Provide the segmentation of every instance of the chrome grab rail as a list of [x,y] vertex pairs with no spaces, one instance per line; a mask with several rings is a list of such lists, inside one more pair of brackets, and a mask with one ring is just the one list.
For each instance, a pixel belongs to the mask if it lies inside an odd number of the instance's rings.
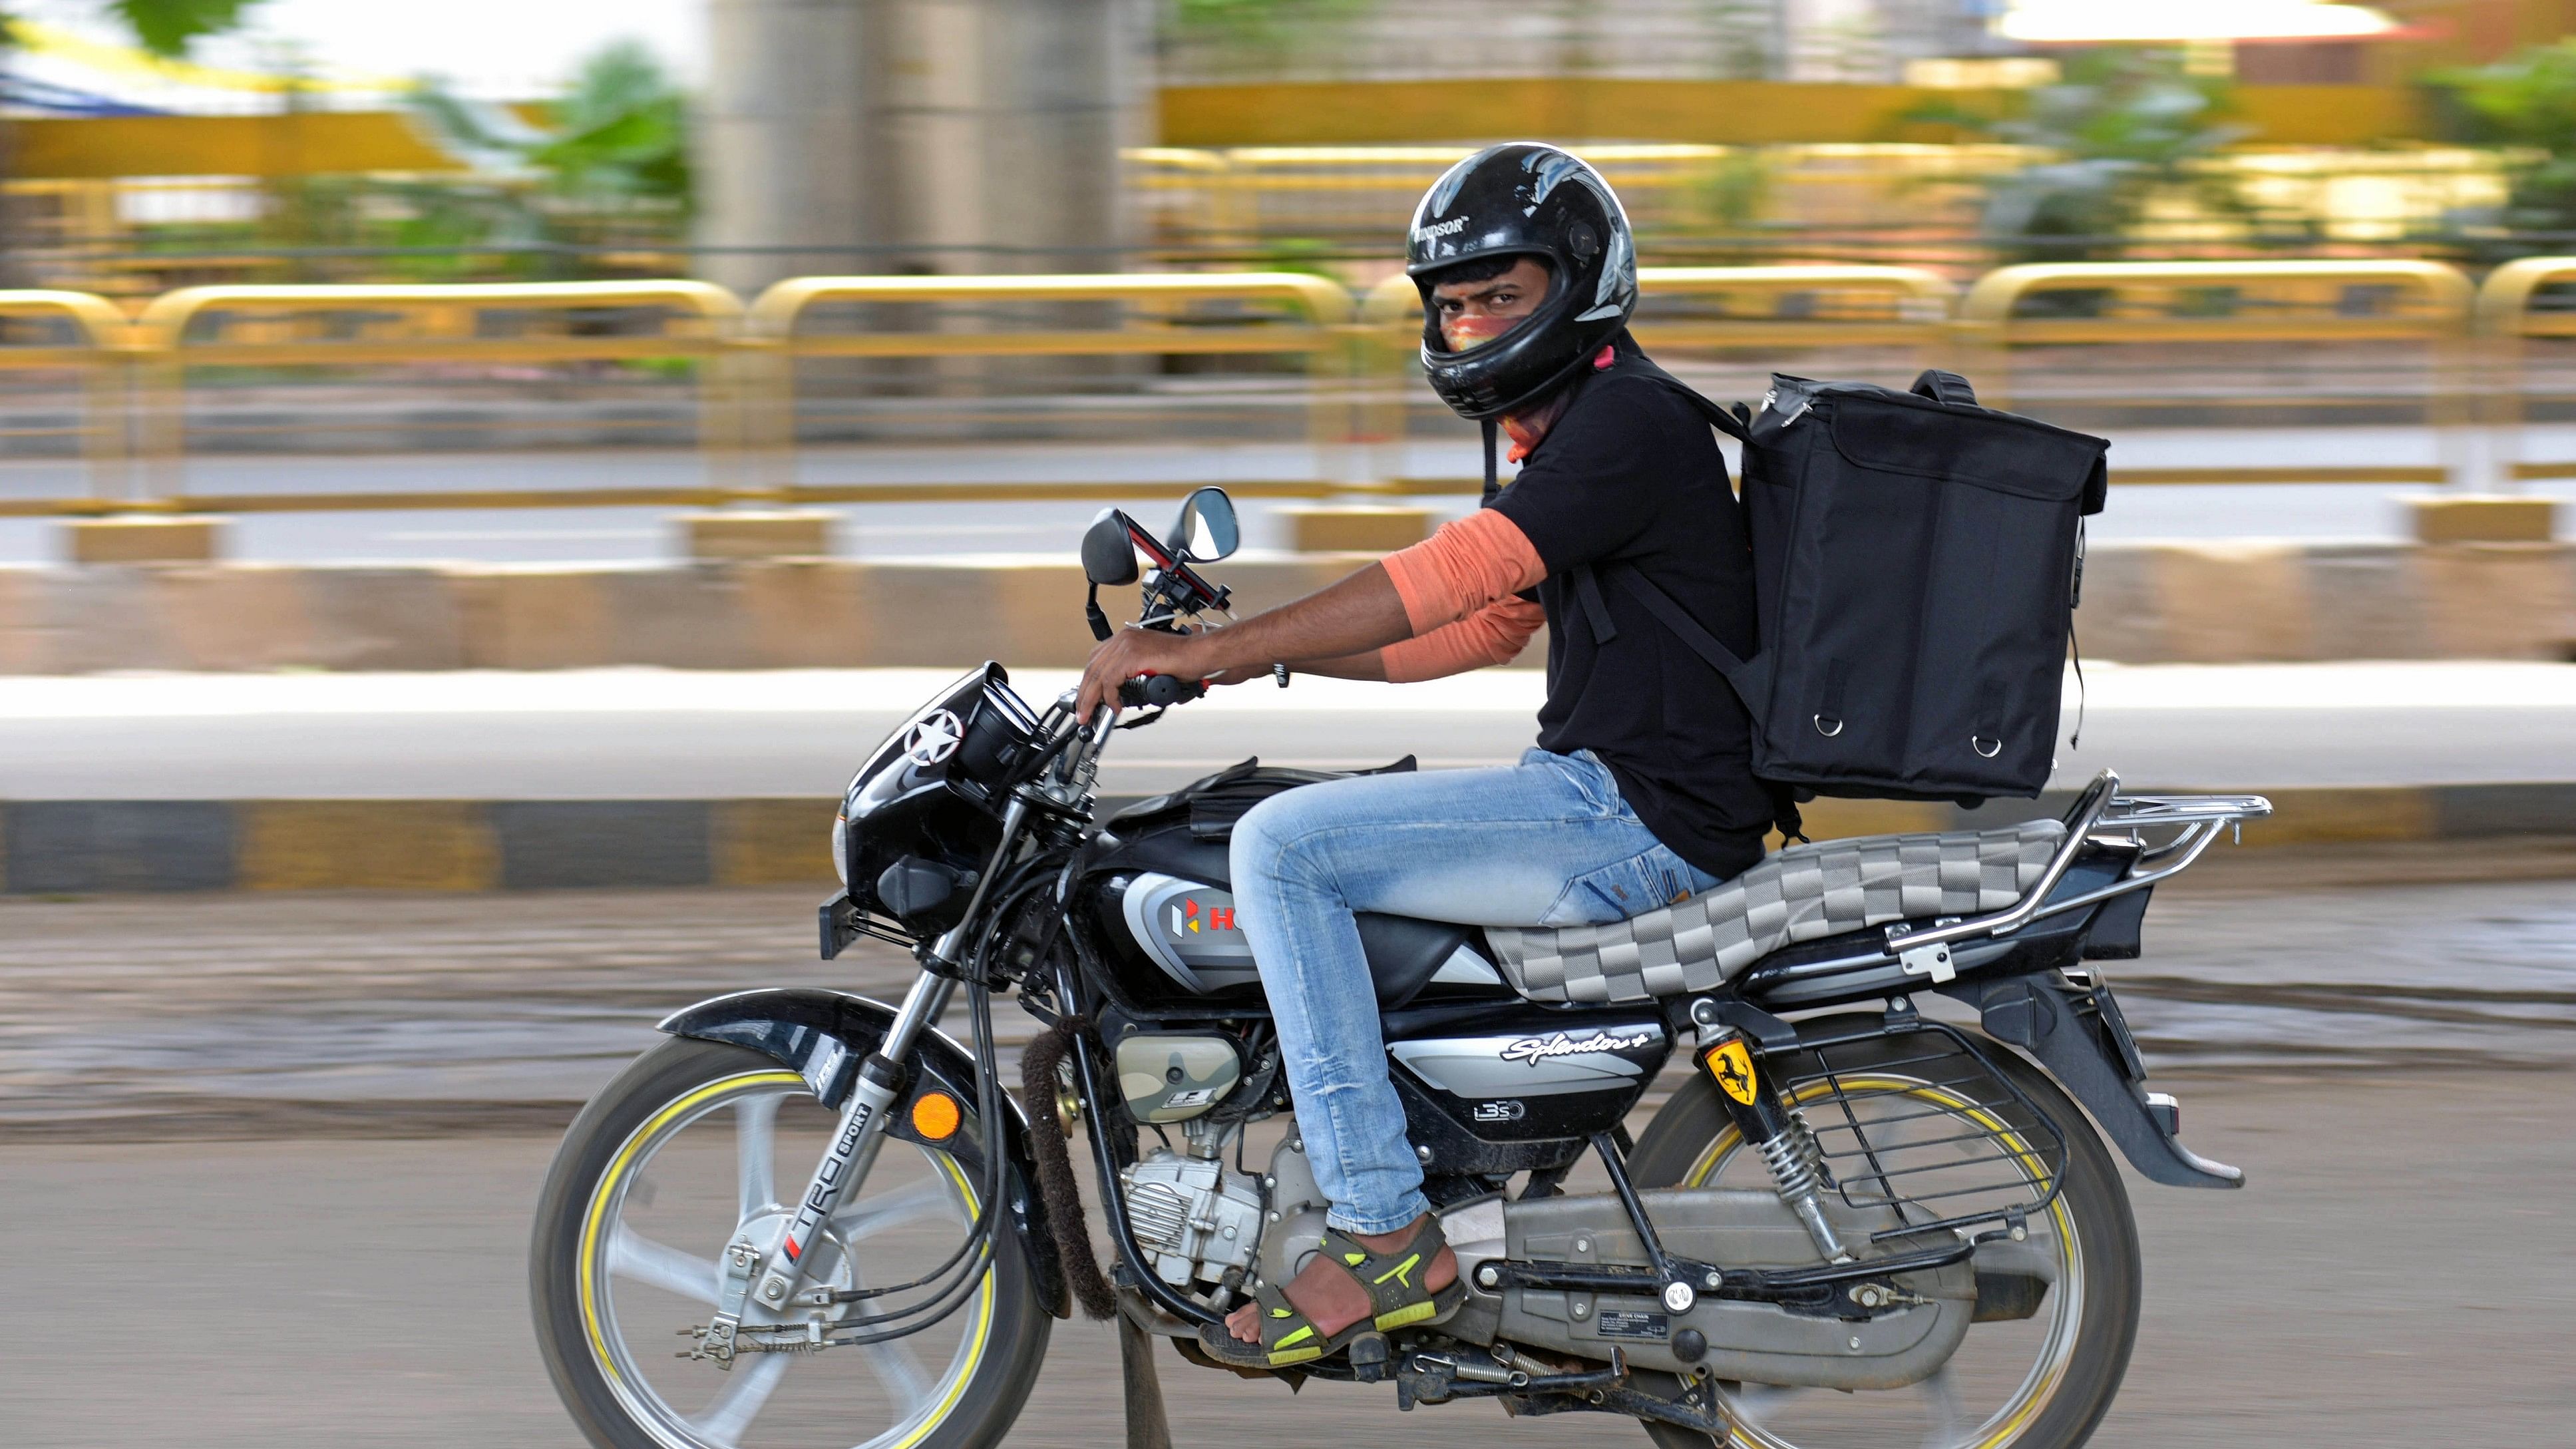
[[2114,799],[2119,781],[2116,771],[2105,769],[2088,785],[2069,814],[2067,831],[2036,885],[2012,905],[1994,913],[1922,930],[1910,930],[1903,922],[1886,927],[1883,954],[1894,956],[1971,937],[2007,934],[2034,919],[2046,897],[2073,862],[2087,836]]
[[[2193,865],[2223,829],[2243,820],[2271,815],[2273,807],[2265,797],[2250,795],[2119,797],[2117,772],[2106,768],[2090,783],[2066,817],[2067,831],[2037,883],[2003,910],[1916,931],[1899,922],[1886,928],[1882,957],[1903,958],[1907,953],[1960,940],[2005,936],[2033,922],[2155,884]],[[2101,830],[2122,832],[2143,850],[2120,881],[2054,903],[2046,899],[2086,844]],[[2181,826],[2176,839],[2145,849],[2141,831],[2162,826]],[[2181,859],[2164,864],[2179,852]]]

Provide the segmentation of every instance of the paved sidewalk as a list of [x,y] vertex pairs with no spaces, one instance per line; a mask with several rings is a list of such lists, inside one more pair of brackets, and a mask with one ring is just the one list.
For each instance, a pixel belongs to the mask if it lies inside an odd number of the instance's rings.
[[[83,676],[0,678],[0,800],[835,798],[872,746],[956,675],[947,669],[684,671],[638,668],[504,673]],[[2576,780],[2576,665],[2433,661],[2294,665],[2088,665],[2083,697],[2069,675],[2062,729],[2072,734],[2083,698],[2081,745],[2062,744],[2057,786],[2069,787],[2110,766],[2132,785],[2234,789]],[[1355,768],[1415,753],[1426,767],[1505,763],[1531,744],[1544,685],[1539,671],[1507,668],[1406,687],[1302,677],[1284,692],[1262,682],[1219,691],[1149,729],[1121,734],[1103,769],[1104,794],[1151,794],[1253,754],[1276,763]],[[1014,686],[1040,706],[1074,681],[1067,670],[1017,671]]]

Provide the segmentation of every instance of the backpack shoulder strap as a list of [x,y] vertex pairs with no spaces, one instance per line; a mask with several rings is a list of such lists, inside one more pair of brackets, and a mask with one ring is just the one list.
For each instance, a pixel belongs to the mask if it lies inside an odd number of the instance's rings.
[[1747,422],[1731,410],[1702,395],[1682,381],[1657,368],[1652,375],[1669,390],[1675,393],[1701,413],[1713,427],[1740,442],[1749,442],[1749,428]]
[[[1701,626],[1675,599],[1632,567],[1614,563],[1576,569],[1577,593],[1583,597],[1597,631],[1607,626],[1607,612],[1600,604],[1595,573],[1607,573],[1613,586],[1635,599],[1698,656],[1717,670],[1741,701],[1758,736],[1761,726],[1760,685],[1763,661],[1744,661]],[[1785,841],[1807,841],[1794,789],[1785,783],[1766,780],[1761,782],[1772,799],[1775,825]]]
[[[1612,587],[1621,590],[1649,611],[1684,644],[1725,678],[1751,713],[1759,716],[1756,666],[1737,655],[1703,627],[1677,600],[1634,568],[1621,564],[1590,565],[1578,571],[1578,592],[1598,592],[1590,577],[1596,572],[1606,574]],[[1606,621],[1606,610],[1596,615],[1596,625]],[[1587,599],[1587,614],[1593,611]]]

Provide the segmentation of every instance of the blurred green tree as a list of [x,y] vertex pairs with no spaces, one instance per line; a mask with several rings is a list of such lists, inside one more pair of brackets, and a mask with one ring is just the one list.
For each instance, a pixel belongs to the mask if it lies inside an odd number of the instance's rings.
[[1353,23],[1377,6],[1378,0],[1164,0],[1161,41],[1167,54],[1178,46],[1193,54],[1200,63],[1223,71],[1269,73],[1277,71],[1283,59],[1330,53],[1334,43],[1345,37]]
[[435,141],[472,168],[469,176],[388,182],[352,178],[333,182],[332,208],[352,244],[388,244],[418,252],[405,269],[422,276],[489,274],[496,250],[512,253],[501,269],[512,274],[553,276],[596,270],[589,262],[551,250],[569,247],[662,247],[682,237],[695,200],[687,146],[687,97],[676,81],[645,46],[620,40],[584,60],[566,91],[529,116],[514,108],[462,97],[439,78],[421,78],[409,101],[414,118]]
[[545,106],[543,121],[533,123],[502,107],[464,100],[437,79],[423,79],[414,97],[415,112],[445,145],[487,170],[537,179],[545,192],[572,201],[644,200],[675,205],[684,215],[692,200],[685,93],[650,51],[637,41],[619,41],[602,48],[583,63],[567,93]]
[[2241,208],[2232,181],[2197,163],[2214,156],[2246,132],[2224,120],[2231,110],[2230,88],[2223,79],[2188,74],[2177,53],[2105,48],[2069,56],[2059,83],[2033,89],[2012,111],[1994,116],[1945,100],[1914,107],[1899,118],[1904,123],[1945,125],[1983,138],[2041,149],[2056,158],[1987,180],[1981,230],[2006,259],[2018,261],[2100,259],[2121,254],[2127,234],[2157,195],[2188,190],[2208,209],[2225,213]]
[[1170,22],[1183,36],[1256,41],[1288,41],[1317,23],[1344,20],[1373,7],[1375,0],[1171,0]]
[[2491,65],[2434,72],[2425,78],[2436,99],[2438,128],[2458,141],[2509,148],[2506,167],[2511,189],[2499,215],[2461,220],[2489,220],[2509,233],[2564,233],[2576,230],[2576,38],[2549,45],[2528,48]]
[[169,59],[184,55],[195,40],[234,28],[256,0],[112,0],[107,8],[124,23],[140,44],[152,53]]

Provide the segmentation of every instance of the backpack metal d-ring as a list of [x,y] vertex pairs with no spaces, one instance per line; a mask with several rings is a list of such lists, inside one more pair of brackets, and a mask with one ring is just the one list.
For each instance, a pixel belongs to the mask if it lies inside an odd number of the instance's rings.
[[1826,737],[1838,736],[1844,730],[1844,721],[1838,717],[1832,719],[1829,728],[1827,717],[1820,713],[1813,716],[1814,725],[1820,734]]
[[1981,757],[1991,759],[1999,755],[2002,745],[2000,739],[1992,740],[1990,749],[1987,740],[1972,733],[1970,741],[1972,749]]

